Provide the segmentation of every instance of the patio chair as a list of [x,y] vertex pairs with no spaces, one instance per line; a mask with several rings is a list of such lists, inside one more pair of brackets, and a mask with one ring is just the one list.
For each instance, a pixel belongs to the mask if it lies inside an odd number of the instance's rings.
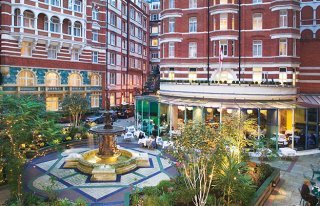
[[318,167],[316,167],[312,164],[310,164],[311,170],[312,168],[312,174],[313,172],[312,177],[313,180],[315,174],[316,174],[320,175],[320,168]]
[[301,188],[298,188],[301,199],[300,200],[299,204],[300,206],[302,202],[302,206],[307,206],[308,205],[308,201],[307,203],[303,198],[301,194]]

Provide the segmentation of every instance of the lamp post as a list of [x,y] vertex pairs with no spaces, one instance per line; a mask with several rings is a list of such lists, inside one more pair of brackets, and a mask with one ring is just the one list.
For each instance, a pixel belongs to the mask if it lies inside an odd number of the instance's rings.
[[107,0],[106,3],[106,50],[105,48],[106,54],[106,75],[105,79],[106,85],[106,109],[107,111],[110,110],[109,92],[108,83],[108,17],[109,19],[108,14],[109,4]]

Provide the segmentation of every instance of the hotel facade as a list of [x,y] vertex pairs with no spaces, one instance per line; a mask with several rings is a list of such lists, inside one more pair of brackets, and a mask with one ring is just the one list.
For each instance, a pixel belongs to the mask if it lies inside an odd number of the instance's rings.
[[148,25],[149,11],[147,3],[140,0],[131,1],[117,0],[104,1],[94,0],[75,0],[71,1],[63,0],[17,0],[11,1],[3,0],[1,4],[1,34],[0,43],[1,89],[4,93],[13,94],[35,94],[45,99],[47,110],[56,111],[60,109],[59,105],[65,95],[76,93],[80,93],[90,101],[91,108],[105,108],[108,97],[111,106],[118,105],[125,102],[134,103],[134,96],[140,94],[149,71],[148,63],[149,29]]
[[172,134],[188,121],[201,121],[214,126],[223,125],[223,117],[233,114],[243,114],[256,119],[259,126],[257,130],[259,134],[275,140],[275,147],[289,147],[299,150],[317,148],[319,144],[319,131],[320,77],[319,43],[320,25],[318,21],[320,13],[319,1],[301,1],[246,0],[239,2],[235,0],[190,0],[186,1],[170,0],[162,0],[161,5],[160,65],[161,75],[161,83],[159,95],[139,97],[136,100],[137,119],[136,124],[149,134],[153,128],[158,128],[159,134]]

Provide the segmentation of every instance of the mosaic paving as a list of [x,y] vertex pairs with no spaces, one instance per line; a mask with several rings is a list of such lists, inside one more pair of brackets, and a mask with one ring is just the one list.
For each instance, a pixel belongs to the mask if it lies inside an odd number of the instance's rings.
[[134,187],[141,188],[147,186],[155,186],[162,180],[168,180],[174,175],[170,170],[173,166],[170,160],[162,157],[160,152],[157,150],[148,150],[136,147],[130,149],[140,152],[145,152],[149,154],[150,168],[139,168],[129,173],[118,176],[115,182],[89,182],[89,176],[81,173],[73,169],[66,169],[62,168],[65,158],[69,153],[76,152],[80,153],[89,150],[89,148],[82,148],[74,149],[74,151],[68,150],[51,157],[51,158],[42,157],[37,159],[27,166],[26,173],[32,175],[28,178],[26,189],[36,193],[39,195],[45,196],[46,192],[49,188],[54,190],[61,197],[66,197],[70,199],[76,199],[80,197],[91,203],[109,203],[104,205],[123,205],[123,195],[119,198],[117,198],[117,193],[128,191]]

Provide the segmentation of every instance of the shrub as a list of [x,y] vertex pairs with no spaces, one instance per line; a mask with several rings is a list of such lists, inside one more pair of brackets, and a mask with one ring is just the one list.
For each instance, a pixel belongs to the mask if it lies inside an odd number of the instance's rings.
[[274,170],[269,164],[262,163],[253,168],[253,173],[250,174],[255,185],[259,187],[260,187],[267,178],[271,175]]
[[167,192],[168,192],[168,189],[173,186],[172,182],[171,182],[167,180],[164,180],[160,182],[157,186],[157,187],[160,191]]

